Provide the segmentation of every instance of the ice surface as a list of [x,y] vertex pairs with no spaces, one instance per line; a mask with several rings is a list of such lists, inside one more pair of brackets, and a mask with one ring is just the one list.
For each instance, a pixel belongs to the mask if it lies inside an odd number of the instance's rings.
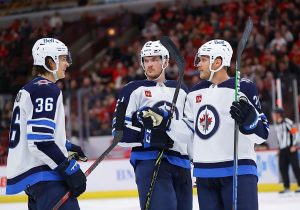
[[[300,193],[296,194],[297,193],[292,193],[288,195],[280,195],[277,193],[259,193],[259,210],[300,210]],[[108,210],[139,210],[138,198],[117,198],[113,199],[103,199],[81,200],[79,201],[81,210],[97,210],[101,209]],[[27,203],[0,203],[0,210],[27,210]],[[193,210],[199,210],[198,204],[196,195],[194,197],[194,206]]]

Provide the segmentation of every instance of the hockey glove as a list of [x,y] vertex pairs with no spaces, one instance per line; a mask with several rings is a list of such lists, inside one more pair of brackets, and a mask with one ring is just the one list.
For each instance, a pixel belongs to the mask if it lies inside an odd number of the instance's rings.
[[153,147],[161,149],[168,149],[173,147],[174,141],[168,136],[166,132],[160,129],[153,129],[151,133],[151,138],[150,143],[151,147]]
[[162,109],[158,108],[149,108],[145,110],[144,110],[140,113],[140,117],[142,120],[145,128],[150,129],[154,128],[155,130],[156,128],[165,131],[167,130],[170,124],[171,113]]
[[143,117],[144,113],[151,107],[143,107],[141,108],[135,112],[134,113],[132,117],[132,125],[140,128],[144,127],[147,128],[152,125],[152,120],[149,118],[145,118]]
[[167,111],[163,109],[157,108],[151,108],[144,114],[145,117],[150,116],[153,121],[153,125],[155,129],[156,128],[160,129],[164,131],[167,130],[170,124],[170,121],[171,115],[170,111]]
[[88,159],[84,153],[83,152],[81,148],[81,147],[71,143],[69,140],[66,140],[66,146],[68,153],[69,159],[82,160],[80,161],[86,162]]
[[81,194],[86,190],[86,177],[85,175],[80,168],[80,167],[76,160],[72,159],[66,159],[65,161],[58,166],[55,170],[63,177],[73,196],[77,197]]
[[239,102],[235,101],[233,102],[231,107],[230,108],[230,113],[232,118],[237,122],[239,126],[246,130],[252,130],[256,127],[258,122],[258,117],[255,108],[246,101],[244,100],[240,100]]

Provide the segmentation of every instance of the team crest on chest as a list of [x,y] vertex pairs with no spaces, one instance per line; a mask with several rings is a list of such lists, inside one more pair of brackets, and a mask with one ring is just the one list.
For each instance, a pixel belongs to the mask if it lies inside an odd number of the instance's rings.
[[196,103],[200,103],[202,100],[202,95],[197,95],[196,98]]
[[[172,106],[172,104],[170,102],[166,101],[160,101],[156,103],[153,106],[153,107],[158,108],[159,108],[170,111],[170,110]],[[177,120],[179,120],[179,112],[177,107],[175,105],[175,111],[174,109],[173,117]]]
[[213,106],[209,105],[205,105],[201,107],[200,108],[197,114],[196,123],[195,129],[197,134],[201,139],[205,140],[209,138],[213,135],[214,135],[217,130],[219,126],[219,115],[215,108]]
[[145,93],[145,97],[152,97],[152,94],[150,90],[146,90],[144,91]]

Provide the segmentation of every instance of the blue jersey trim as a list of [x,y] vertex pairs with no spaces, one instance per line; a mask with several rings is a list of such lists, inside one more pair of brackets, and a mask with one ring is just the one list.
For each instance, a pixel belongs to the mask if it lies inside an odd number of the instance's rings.
[[27,134],[27,140],[53,140],[53,136],[51,135],[36,134]]
[[[160,151],[156,150],[154,151],[149,151],[135,152],[131,152],[131,154],[130,161],[133,166],[134,167],[135,167],[136,161],[139,160],[151,160],[156,159],[159,152]],[[164,153],[163,158],[167,159],[167,160],[170,164],[174,165],[188,169],[191,169],[190,162],[189,160],[174,156],[166,154],[165,155]]]
[[55,129],[56,125],[53,121],[47,120],[29,120],[27,123],[27,125],[45,125],[54,129]]
[[37,133],[53,134],[54,134],[54,130],[49,128],[44,127],[40,127],[32,126],[32,132]]
[[67,151],[70,151],[72,147],[72,142],[71,144],[70,140],[66,140],[65,146],[66,146]]
[[191,169],[190,160],[183,159],[178,157],[167,155],[164,154],[164,156],[168,161],[170,163],[174,165],[182,167],[182,168]]
[[[195,177],[206,178],[211,178],[224,177],[233,176],[234,171],[234,167],[232,166],[233,167],[219,168],[194,168],[193,172],[193,176]],[[242,165],[238,166],[238,175],[243,175],[250,174],[258,176],[257,175],[257,169],[255,166],[251,165]]]
[[[132,122],[132,118],[127,116],[125,116],[125,121],[127,121]],[[115,122],[114,121],[114,123],[115,123]]]
[[39,172],[31,175],[27,177],[16,183],[12,184],[7,184],[6,189],[6,194],[9,195],[16,194],[23,191],[29,186],[33,185],[41,181],[57,181],[62,180],[62,178],[57,172],[53,171],[42,171],[44,172]]
[[[225,162],[208,163],[202,163],[194,162],[194,167],[197,168],[223,168],[232,167],[234,165],[233,161],[223,161]],[[238,165],[252,165],[256,167],[256,164],[254,160],[250,159],[239,159],[238,161]]]

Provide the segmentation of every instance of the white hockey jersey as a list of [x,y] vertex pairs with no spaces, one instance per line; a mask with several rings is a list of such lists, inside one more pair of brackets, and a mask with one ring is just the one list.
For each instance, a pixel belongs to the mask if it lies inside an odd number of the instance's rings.
[[[135,126],[132,118],[134,113],[142,107],[157,107],[170,110],[171,104],[176,86],[176,81],[167,81],[161,85],[155,81],[143,80],[141,81],[135,81],[127,84],[122,90],[119,96],[119,101],[123,101],[127,107],[126,112],[124,134],[119,146],[132,147],[131,157],[130,159],[132,164],[135,165],[136,160],[141,160],[156,159],[159,151],[157,148],[148,146],[144,136],[145,129]],[[157,138],[159,139],[172,137],[171,138],[174,142],[173,148],[164,151],[164,157],[172,164],[185,168],[190,168],[190,159],[188,155],[188,146],[191,146],[191,139],[181,139],[176,136],[175,131],[169,131],[156,135],[156,132],[160,129],[152,129],[151,134],[151,138]],[[183,117],[183,111],[188,88],[184,84],[180,89],[173,118],[180,119]],[[113,125],[114,126],[115,119],[114,118]],[[169,134],[173,132],[173,135]]]
[[46,181],[61,180],[62,178],[54,169],[67,158],[65,123],[65,115],[61,92],[57,85],[42,77],[37,77],[31,81],[20,90],[16,97],[13,110],[11,124],[9,148],[7,167],[7,181],[6,194],[16,194],[26,189],[26,187],[41,181]]
[[[204,81],[194,86],[187,96],[187,100],[185,106],[185,113],[184,123],[173,121],[171,125],[171,129],[180,129],[176,126],[182,127],[182,123],[186,125],[185,131],[190,131],[181,133],[181,138],[193,138],[193,150],[194,176],[207,178],[233,176],[233,168],[234,146],[234,121],[231,117],[229,112],[235,95],[235,79],[231,78],[218,85],[215,85],[208,81]],[[257,112],[257,124],[255,128],[246,127],[244,128],[240,127],[238,147],[238,175],[247,174],[252,174],[257,175],[256,160],[256,154],[254,148],[254,143],[259,144],[263,142],[267,139],[269,130],[268,122],[265,116],[261,111],[257,88],[250,80],[242,79],[240,85],[241,97],[246,97],[249,103],[254,106]]]

